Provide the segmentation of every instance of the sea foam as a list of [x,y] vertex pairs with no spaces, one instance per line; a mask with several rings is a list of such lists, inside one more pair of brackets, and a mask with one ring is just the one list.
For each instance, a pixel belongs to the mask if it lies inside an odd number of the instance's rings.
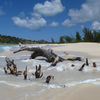
[[[48,89],[51,88],[62,88],[75,86],[81,84],[89,84],[100,85],[100,78],[95,78],[97,79],[89,79],[81,81],[78,81],[68,82],[64,84],[56,84],[58,83],[54,84],[55,83],[51,84],[52,83],[48,84],[44,83],[30,82],[28,80],[28,83],[24,84],[26,83],[17,83],[4,81],[0,81],[0,84],[2,84],[14,87],[16,88],[27,87],[36,85],[41,86],[47,87]],[[42,92],[41,90],[40,92]],[[43,91],[44,91],[44,90],[43,89]]]

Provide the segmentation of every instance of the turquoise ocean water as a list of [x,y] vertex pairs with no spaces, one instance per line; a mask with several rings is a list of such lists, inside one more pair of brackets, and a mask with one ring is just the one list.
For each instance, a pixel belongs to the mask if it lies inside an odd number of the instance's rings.
[[15,46],[16,47],[18,45],[0,45],[0,53],[1,53],[5,51],[12,49],[11,48]]

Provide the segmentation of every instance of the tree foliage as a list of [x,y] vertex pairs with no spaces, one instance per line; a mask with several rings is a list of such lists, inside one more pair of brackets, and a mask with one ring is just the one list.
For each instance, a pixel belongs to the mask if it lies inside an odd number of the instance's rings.
[[55,42],[54,38],[51,38],[51,42],[50,42],[43,40],[34,41],[36,40],[32,41],[33,40],[28,40],[20,38],[10,36],[0,35],[0,43],[4,43],[17,44],[20,42],[21,43],[25,43],[23,44],[27,43],[25,44],[38,43],[43,44],[43,43],[47,44],[45,43],[66,43],[79,42],[83,42],[81,41],[88,42],[100,42],[100,31],[91,30],[85,27],[84,26],[83,32],[83,36],[81,36],[79,32],[76,32],[76,34],[75,38],[74,38],[70,36],[64,35],[65,36],[60,36],[59,41],[57,42]]
[[73,38],[69,36],[61,36],[59,40],[59,43],[69,43],[73,42]]
[[54,39],[52,37],[51,39],[51,43],[55,43]]
[[91,30],[85,27],[84,27],[83,31],[83,35],[82,38],[79,32],[76,32],[76,36],[77,37],[73,38],[69,36],[60,36],[59,41],[59,43],[66,43],[79,42],[83,42],[81,41],[88,42],[100,42],[100,31]]
[[64,36],[61,36],[59,39],[59,43],[65,43]]
[[5,43],[12,44],[16,44],[21,43],[26,44],[39,43],[49,43],[49,42],[44,40],[34,41],[20,38],[10,36],[0,35],[0,43]]
[[92,31],[85,27],[84,27],[83,31],[84,35],[84,41],[87,42],[93,42],[93,36]]
[[76,32],[76,42],[78,42],[82,41],[81,37],[79,32]]
[[73,38],[69,36],[65,36],[65,39],[67,43],[72,43],[73,42]]
[[84,34],[84,38],[83,38],[85,42],[100,42],[100,31],[90,30],[89,29],[85,27],[83,30]]

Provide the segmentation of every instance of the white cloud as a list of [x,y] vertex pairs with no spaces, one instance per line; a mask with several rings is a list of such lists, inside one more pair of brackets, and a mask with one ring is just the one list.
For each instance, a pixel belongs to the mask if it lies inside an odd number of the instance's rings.
[[66,22],[66,24],[62,24],[67,26],[74,25],[80,23],[88,22],[91,21],[95,21],[100,20],[100,0],[86,0],[86,1],[83,5],[82,3],[81,9],[77,10],[79,9],[70,9],[68,14],[70,17],[70,19],[66,19],[68,20],[64,22]]
[[35,14],[34,12],[30,14],[35,17],[40,18],[42,16],[40,14],[36,13]]
[[[41,16],[53,16],[63,11],[64,9],[63,4],[62,6],[61,0],[53,0],[49,1],[45,1],[44,4],[38,3],[33,7],[33,12],[32,12],[30,17],[26,17],[25,19],[25,13],[23,12],[20,13],[19,16],[16,16],[12,18],[13,21],[15,25],[22,27],[24,27],[32,30],[36,30],[40,29],[40,28],[45,26],[47,23],[47,21]],[[51,23],[51,26],[56,27],[54,26],[58,26],[59,23],[55,22]]]
[[72,22],[68,19],[66,19],[62,24],[63,26],[67,26],[70,27],[76,25],[74,23],[70,23]]
[[27,28],[32,30],[36,30],[40,29],[40,28],[45,26],[47,22],[46,21],[45,19],[41,17],[42,18],[34,18],[36,17],[28,18],[29,17],[23,18],[17,17],[13,17],[12,19],[15,25],[16,24],[18,26]]
[[53,16],[64,11],[64,7],[61,2],[61,0],[52,0],[50,1],[45,1],[44,4],[38,3],[34,6],[33,10],[37,13],[44,16]]
[[96,21],[92,23],[92,29],[96,30],[100,30],[100,22]]
[[50,26],[55,27],[56,27],[60,24],[57,22],[52,22],[50,25]]

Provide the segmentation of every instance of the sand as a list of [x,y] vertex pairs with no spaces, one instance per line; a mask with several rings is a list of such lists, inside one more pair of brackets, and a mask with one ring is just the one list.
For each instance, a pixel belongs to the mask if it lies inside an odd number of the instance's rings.
[[[42,89],[42,87],[34,87],[36,86],[31,87],[31,86],[27,88],[12,88],[9,86],[8,86],[1,84],[0,87],[0,100],[100,100],[100,85],[86,84],[81,84],[69,87],[61,88],[53,88],[47,89],[43,88],[43,91],[39,92],[41,93],[35,94],[34,95],[34,90],[35,92],[38,91],[40,89]],[[100,44],[98,43],[71,43],[69,44],[59,44],[59,46],[54,44],[55,46],[51,47],[52,50],[53,48],[53,50],[58,52],[62,51],[66,53],[66,56],[63,57],[67,58],[68,56],[67,54],[71,53],[73,55],[82,56],[90,58],[92,60],[100,60]],[[1,56],[10,56],[14,54],[11,52],[6,52],[1,54],[0,55]],[[27,91],[28,94],[24,93],[24,91]]]
[[75,92],[71,94],[68,98],[68,100],[100,100],[100,93],[99,95],[100,91],[100,86],[90,85],[82,85],[78,87],[77,87],[76,91],[73,91]]
[[[59,44],[50,44],[53,45],[51,48],[52,49],[55,51],[62,51],[66,53],[67,55],[69,53],[78,55],[78,56],[82,55],[80,56],[86,56],[92,58],[96,58],[100,59],[100,43],[86,43],[82,42],[84,43],[75,43],[61,44],[57,45]],[[5,53],[1,53],[0,56],[6,56],[17,55],[12,53],[13,52],[6,51]],[[20,56],[20,53],[19,54]]]
[[[84,84],[80,85],[71,87],[67,88],[69,87],[57,89],[48,89],[45,91],[38,94],[35,94],[34,91],[41,89],[41,87],[35,88],[37,87],[20,88],[16,89],[16,88],[4,87],[0,88],[0,90],[2,89],[2,92],[1,90],[0,93],[0,100],[100,100],[100,86],[98,86],[87,84]],[[24,93],[24,91],[26,91],[29,93]]]
[[100,91],[100,87],[99,86],[84,84],[83,84],[78,86],[67,88],[62,89],[50,90],[46,92],[46,93],[36,97],[42,97],[40,96],[44,95],[43,99],[37,98],[39,100],[47,100],[48,98],[52,98],[48,100],[100,100],[100,93],[99,95]]
[[70,43],[68,44],[61,44],[61,46],[57,47],[53,47],[53,50],[56,51],[63,51],[67,53],[70,53],[75,54],[79,56],[83,56],[91,58],[96,58],[100,59],[100,43]]

